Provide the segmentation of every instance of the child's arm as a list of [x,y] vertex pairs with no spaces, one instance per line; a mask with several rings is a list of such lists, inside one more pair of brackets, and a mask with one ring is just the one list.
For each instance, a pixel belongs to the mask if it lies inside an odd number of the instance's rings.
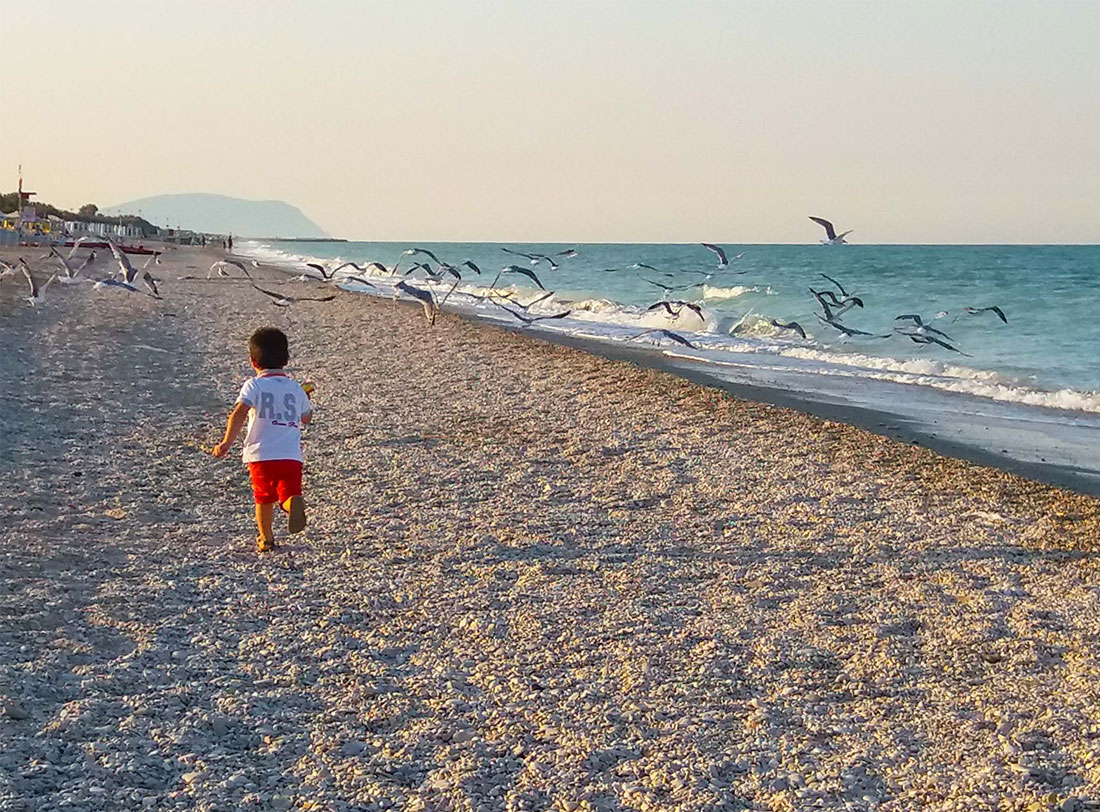
[[300,416],[300,421],[301,425],[305,426],[310,424],[312,419],[312,412],[308,412]]
[[238,402],[229,416],[223,440],[212,448],[213,457],[219,458],[225,455],[236,439],[247,420],[250,407],[244,403]]

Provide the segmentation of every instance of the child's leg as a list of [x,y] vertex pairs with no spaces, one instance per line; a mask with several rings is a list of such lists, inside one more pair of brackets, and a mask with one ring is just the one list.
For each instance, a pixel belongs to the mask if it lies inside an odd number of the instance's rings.
[[298,533],[305,529],[307,522],[303,498],[300,494],[289,497],[283,504],[283,507],[289,515],[288,520],[288,529],[291,534]]
[[273,529],[272,527],[275,502],[269,503],[257,503],[255,509],[255,517],[260,536],[260,540],[268,544],[273,544],[274,540]]
[[278,498],[276,485],[272,478],[271,464],[267,462],[251,462],[249,466],[255,504],[255,518],[259,533],[257,541],[257,552],[263,552],[274,547],[274,538],[272,526],[274,507]]
[[278,496],[281,508],[288,513],[288,529],[291,534],[298,533],[305,529],[307,523],[302,495],[302,466],[300,462],[289,460],[281,471],[281,477],[278,483]]

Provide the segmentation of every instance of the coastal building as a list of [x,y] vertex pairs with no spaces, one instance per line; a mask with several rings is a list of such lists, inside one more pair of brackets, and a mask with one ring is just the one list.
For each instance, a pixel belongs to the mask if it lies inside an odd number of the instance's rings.
[[70,220],[64,220],[62,224],[64,232],[73,237],[93,236],[100,237],[110,237],[115,239],[140,238],[144,236],[141,228],[134,224],[89,222]]
[[19,214],[17,211],[9,213],[0,213],[0,245],[16,245],[19,240]]

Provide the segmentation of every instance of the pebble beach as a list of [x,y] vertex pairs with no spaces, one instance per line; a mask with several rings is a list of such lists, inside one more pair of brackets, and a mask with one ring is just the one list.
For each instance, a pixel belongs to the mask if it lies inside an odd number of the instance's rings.
[[[220,252],[180,247],[155,268],[163,298],[55,284],[30,308],[21,276],[0,281],[0,775],[0,810],[462,810],[1100,810],[1100,502],[789,409],[739,399],[676,377],[443,314],[430,329],[419,306],[338,291],[335,301],[277,308],[241,280],[205,277]],[[238,460],[209,457],[248,368],[247,335],[266,324],[289,333],[294,374],[317,384],[315,419],[304,436],[309,529],[270,554],[256,555],[247,472]],[[256,277],[294,295],[311,289],[270,268]]]

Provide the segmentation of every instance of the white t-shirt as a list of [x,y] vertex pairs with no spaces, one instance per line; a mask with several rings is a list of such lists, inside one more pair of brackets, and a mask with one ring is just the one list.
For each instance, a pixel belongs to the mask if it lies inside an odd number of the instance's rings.
[[250,407],[249,419],[242,457],[245,463],[273,460],[302,460],[300,416],[311,413],[310,399],[300,385],[284,373],[276,371],[264,371],[248,381],[242,387],[237,402]]

